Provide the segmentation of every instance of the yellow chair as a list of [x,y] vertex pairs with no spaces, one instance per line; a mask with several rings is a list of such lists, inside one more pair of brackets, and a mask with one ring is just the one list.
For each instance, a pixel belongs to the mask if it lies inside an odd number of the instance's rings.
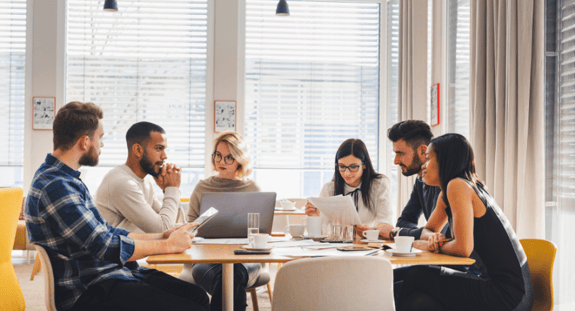
[[16,232],[19,214],[20,214],[23,191],[21,188],[0,188],[0,219],[2,219],[2,226],[0,226],[0,310],[25,310],[25,304],[24,297],[17,278],[11,259],[11,253],[13,248]]
[[546,240],[538,239],[522,239],[520,242],[526,254],[529,266],[533,288],[533,304],[532,311],[548,311],[553,310],[554,303],[553,296],[553,286],[552,279],[553,267],[557,249],[554,243]]

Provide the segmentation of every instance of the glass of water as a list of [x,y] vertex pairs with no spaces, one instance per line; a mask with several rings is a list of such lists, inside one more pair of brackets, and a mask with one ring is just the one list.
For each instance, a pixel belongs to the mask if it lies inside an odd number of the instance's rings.
[[247,235],[248,239],[249,239],[251,235],[259,233],[259,229],[260,217],[259,213],[248,213],[248,221],[247,226],[248,230]]

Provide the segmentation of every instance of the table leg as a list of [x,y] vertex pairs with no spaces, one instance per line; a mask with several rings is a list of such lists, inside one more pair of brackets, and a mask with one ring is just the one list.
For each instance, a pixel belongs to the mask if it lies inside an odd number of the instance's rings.
[[234,263],[223,263],[222,288],[222,310],[227,311],[233,311],[234,292],[233,294],[234,286]]

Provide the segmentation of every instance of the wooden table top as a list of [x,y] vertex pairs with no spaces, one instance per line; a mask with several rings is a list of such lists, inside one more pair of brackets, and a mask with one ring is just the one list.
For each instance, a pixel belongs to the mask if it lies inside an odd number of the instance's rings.
[[[242,245],[203,245],[194,245],[186,253],[148,256],[147,261],[150,264],[182,264],[205,263],[284,263],[293,260],[300,259],[296,257],[291,257],[276,255],[273,251],[268,255],[235,255],[233,251],[239,249]],[[427,252],[423,252],[411,257],[403,257],[393,256],[389,253],[382,252],[376,256],[381,256],[387,258],[392,264],[407,265],[415,265],[419,264],[434,265],[470,265],[475,262],[472,258],[457,257],[443,254],[438,254]]]
[[295,215],[304,216],[306,215],[303,209],[296,209],[291,211],[278,210],[274,210],[274,215]]

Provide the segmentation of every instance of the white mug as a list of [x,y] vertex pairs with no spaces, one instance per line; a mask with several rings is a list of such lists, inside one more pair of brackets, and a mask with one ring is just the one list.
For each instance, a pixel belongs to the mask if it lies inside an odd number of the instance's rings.
[[362,233],[365,238],[369,241],[377,241],[379,236],[379,230],[367,230]]
[[266,248],[267,246],[268,236],[270,235],[266,234],[253,234],[249,237],[249,241],[252,247],[255,248]]
[[308,216],[302,220],[302,224],[306,226],[308,237],[316,237],[321,236],[322,222],[322,218],[319,216]]
[[305,226],[301,224],[291,224],[286,227],[286,231],[290,233],[292,237],[299,237],[303,235],[305,230]]
[[397,236],[394,238],[395,242],[396,249],[398,252],[405,253],[410,253],[412,250],[412,245],[414,241],[414,237],[412,236]]

